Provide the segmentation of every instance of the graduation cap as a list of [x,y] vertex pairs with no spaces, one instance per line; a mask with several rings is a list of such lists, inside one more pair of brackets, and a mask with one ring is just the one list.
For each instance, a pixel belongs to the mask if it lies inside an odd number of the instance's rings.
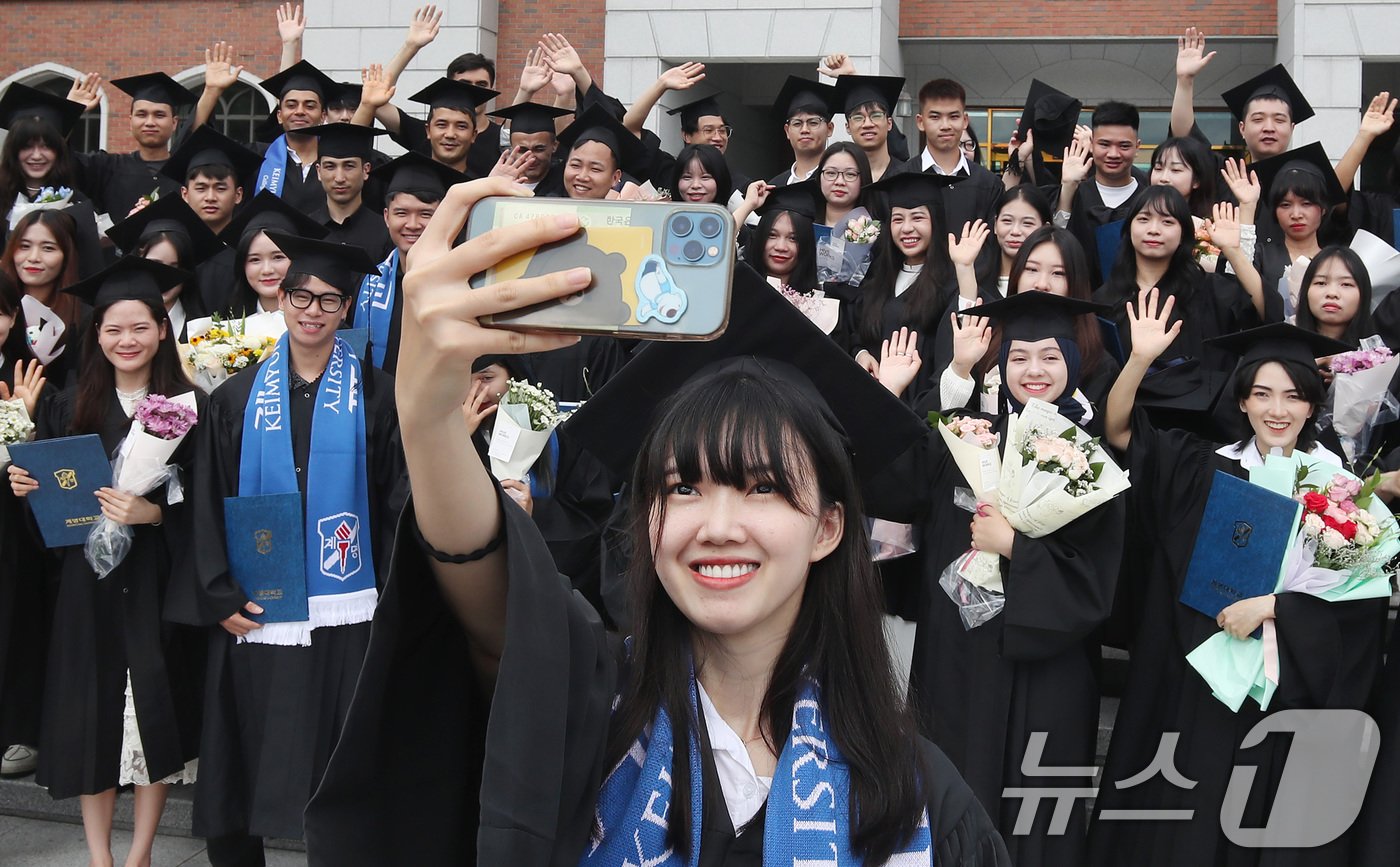
[[155,233],[168,232],[183,234],[190,240],[195,259],[199,262],[205,261],[219,251],[224,245],[200,218],[198,214],[179,196],[170,195],[161,197],[151,204],[107,230],[107,234],[118,248],[128,253],[134,252],[144,238]]
[[441,108],[449,109],[471,114],[478,108],[497,96],[500,92],[459,80],[444,77],[438,79],[409,98],[413,102],[428,105],[430,111]]
[[1263,98],[1280,100],[1289,106],[1291,119],[1294,124],[1303,122],[1314,116],[1315,112],[1294,80],[1281,63],[1222,93],[1222,98],[1236,118],[1243,122],[1250,102]]
[[268,190],[263,190],[245,204],[219,236],[228,246],[236,246],[247,232],[273,230],[316,239],[325,237],[328,232],[325,227]]
[[613,115],[600,105],[593,105],[576,117],[575,121],[558,134],[558,142],[569,152],[582,143],[596,141],[605,145],[612,153],[620,169],[629,174],[638,175],[645,169],[647,154],[642,142],[616,119]]
[[869,191],[884,194],[889,207],[913,208],[921,205],[929,207],[931,213],[940,200],[939,190],[950,186],[962,178],[942,174],[931,170],[927,172],[911,172],[885,176],[865,189]]
[[774,211],[788,211],[798,213],[815,223],[820,205],[825,206],[818,179],[815,174],[811,177],[800,182],[777,187],[769,192],[764,202],[755,212],[760,218]]
[[358,291],[361,276],[376,271],[377,265],[362,246],[301,237],[297,235],[269,229],[267,235],[290,259],[288,274],[309,274],[322,280],[346,296]]
[[6,90],[0,101],[0,128],[10,130],[18,121],[28,118],[36,118],[50,123],[65,137],[74,129],[84,110],[84,106],[65,98],[18,83],[13,83]]
[[363,89],[363,85],[349,82],[336,82],[335,92],[326,94],[326,108],[347,108],[354,109],[358,107],[361,101]]
[[773,106],[774,115],[784,122],[799,113],[807,113],[821,116],[829,122],[836,112],[836,88],[811,80],[789,75],[774,101]]
[[718,339],[706,342],[652,342],[563,424],[568,434],[620,476],[628,473],[660,403],[692,378],[721,366],[738,365],[812,395],[833,426],[844,435],[858,472],[868,480],[925,435],[928,428],[900,401],[882,387],[752,269],[742,263],[735,269],[728,329]]
[[318,68],[306,60],[301,60],[276,74],[263,80],[260,86],[275,97],[279,101],[292,91],[309,91],[317,94],[323,103],[331,96],[336,94],[341,86]]
[[1287,175],[1294,172],[1310,174],[1320,179],[1329,199],[1326,205],[1334,206],[1346,200],[1347,196],[1336,176],[1335,171],[1322,144],[1315,142],[1250,164],[1250,170],[1256,173],[1260,184],[1262,201],[1269,202],[1275,182],[1282,177],[1287,182]]
[[299,134],[317,136],[319,141],[316,157],[337,159],[350,158],[358,158],[368,161],[373,155],[374,137],[388,133],[382,129],[341,122],[334,122],[298,130]]
[[1027,131],[1032,132],[1038,158],[1041,152],[1049,153],[1055,160],[1060,159],[1064,151],[1072,141],[1083,103],[1069,95],[1037,79],[1032,79],[1018,127],[1020,137],[1024,141]]
[[146,301],[156,305],[163,305],[162,293],[190,279],[190,273],[143,257],[128,255],[97,273],[62,290],[79,298],[94,308],[126,300]]
[[1206,343],[1239,356],[1241,366],[1257,361],[1272,360],[1287,360],[1298,361],[1309,367],[1315,366],[1315,359],[1350,351],[1354,348],[1341,341],[1286,323],[1273,323],[1242,331],[1207,339]]
[[724,116],[718,102],[714,96],[705,96],[673,109],[668,109],[666,113],[671,116],[679,115],[683,130],[698,128],[700,118],[706,116]]
[[192,93],[164,72],[154,72],[145,74],[111,80],[111,84],[128,94],[134,102],[140,100],[169,105],[176,112],[180,107],[196,104],[196,99]]
[[1075,324],[1078,317],[1086,314],[1107,315],[1112,312],[1109,306],[1089,301],[1069,298],[1042,291],[1019,292],[963,311],[961,315],[990,317],[1001,325],[1003,341],[1017,340],[1036,341],[1051,338],[1075,339]]
[[848,115],[853,111],[863,105],[874,103],[883,107],[887,113],[892,113],[905,83],[905,78],[890,76],[856,75],[840,75],[835,86],[836,105],[841,105],[843,113]]
[[509,121],[511,133],[532,134],[547,132],[553,135],[556,131],[555,120],[572,112],[567,109],[530,102],[526,102],[488,113],[489,116]]
[[409,151],[395,159],[372,170],[371,177],[378,179],[384,184],[384,198],[386,202],[395,194],[406,192],[426,203],[436,202],[443,199],[448,188],[466,180],[466,176],[445,165],[413,151]]
[[178,149],[174,151],[161,169],[161,173],[182,185],[186,184],[192,171],[201,167],[214,165],[232,168],[237,183],[252,176],[262,164],[262,157],[249,149],[216,131],[206,124],[192,131]]

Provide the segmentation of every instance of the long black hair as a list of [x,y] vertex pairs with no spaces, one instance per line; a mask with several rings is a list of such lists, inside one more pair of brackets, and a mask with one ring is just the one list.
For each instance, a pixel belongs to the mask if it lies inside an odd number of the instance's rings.
[[41,186],[66,186],[76,189],[75,176],[70,149],[60,132],[48,121],[38,118],[23,118],[13,123],[0,150],[0,205],[7,213],[12,207],[18,194],[26,189],[28,181],[20,163],[20,152],[31,144],[42,143],[55,153],[55,159],[48,174],[41,181]]
[[[82,338],[81,371],[76,388],[70,434],[100,433],[105,423],[110,401],[115,399],[115,370],[99,346],[98,335],[106,314],[119,301],[98,306],[93,310],[89,325]],[[186,375],[179,359],[175,336],[162,303],[140,301],[150,312],[157,326],[166,325],[166,333],[161,339],[151,364],[148,392],[169,397],[193,391],[195,387]]]
[[1309,304],[1310,287],[1321,265],[1333,259],[1339,259],[1350,273],[1359,290],[1359,305],[1356,313],[1348,324],[1340,339],[1353,346],[1358,346],[1361,339],[1377,334],[1371,311],[1373,289],[1365,263],[1352,249],[1343,245],[1332,245],[1322,249],[1317,256],[1312,259],[1303,275],[1296,316],[1296,325],[1308,331],[1319,332],[1319,326]]
[[[866,190],[874,181],[868,157],[863,150],[849,140],[831,144],[827,147],[818,163],[816,174],[819,184],[821,171],[825,169],[829,160],[836,155],[844,153],[854,160],[859,174],[860,192],[851,204],[852,208],[861,206],[866,196]],[[825,218],[828,204],[823,195],[819,203],[819,216]]]
[[[1232,392],[1236,402],[1247,400],[1259,369],[1265,364],[1273,362],[1282,366],[1302,399],[1311,405],[1310,414],[1301,427],[1295,447],[1307,453],[1317,444],[1317,412],[1327,400],[1326,387],[1319,371],[1314,364],[1305,364],[1297,360],[1284,358],[1270,359],[1265,357],[1237,367],[1233,377]],[[1242,418],[1241,422],[1247,431],[1249,427],[1247,418]]]
[[[1194,226],[1191,212],[1185,198],[1173,187],[1162,185],[1151,185],[1146,188],[1124,221],[1121,244],[1108,280],[1101,289],[1101,297],[1108,303],[1119,305],[1129,300],[1135,300],[1139,289],[1137,281],[1137,254],[1131,242],[1131,227],[1136,216],[1145,212],[1170,217],[1177,221],[1180,229],[1180,241],[1170,259],[1166,273],[1157,287],[1163,295],[1188,296],[1204,272],[1192,257]],[[1178,301],[1177,310],[1182,309]]]
[[[264,230],[260,227],[250,227],[244,231],[235,250],[234,263],[234,286],[230,295],[229,308],[226,312],[234,317],[242,317],[262,312],[259,298],[255,289],[248,283],[245,263],[252,243]],[[290,276],[290,272],[284,276],[284,288],[286,279]]]
[[[790,505],[811,515],[842,509],[843,535],[834,551],[810,567],[796,620],[777,659],[762,705],[761,722],[770,749],[777,755],[790,728],[795,701],[805,678],[817,683],[832,737],[849,764],[851,844],[867,863],[884,863],[913,833],[925,804],[920,789],[920,758],[912,716],[897,687],[882,629],[883,595],[869,553],[859,494],[844,442],[813,399],[788,382],[746,371],[726,370],[694,378],[666,401],[641,447],[630,487],[631,536],[634,554],[626,581],[635,624],[629,674],[609,734],[604,765],[610,768],[624,757],[638,736],[664,706],[672,722],[674,744],[689,744],[697,722],[691,700],[692,642],[705,642],[657,580],[653,540],[664,522],[668,472],[689,484],[704,480],[745,490],[759,480],[771,485]],[[669,843],[687,852],[692,821],[687,798],[673,799],[669,815]],[[673,791],[690,791],[692,784],[687,761],[673,763]]]
[[[939,222],[936,209],[929,208],[932,234],[922,269],[908,289],[900,296],[905,302],[906,320],[903,324],[922,333],[934,333],[956,289],[953,267],[948,254],[946,237],[950,229]],[[878,348],[884,337],[884,309],[887,302],[895,296],[895,284],[905,262],[905,257],[897,245],[890,222],[886,221],[877,241],[867,276],[861,285],[858,320],[858,338],[862,346]]]
[[777,219],[785,214],[789,217],[797,249],[793,269],[785,283],[794,289],[803,292],[812,292],[819,287],[816,264],[816,242],[812,220],[798,212],[778,209],[765,212],[744,248],[744,260],[766,279],[769,275],[764,255],[767,242],[774,229]]
[[1192,137],[1171,137],[1159,144],[1154,151],[1151,165],[1154,169],[1164,164],[1170,155],[1175,154],[1190,168],[1196,185],[1187,198],[1188,206],[1193,215],[1205,219],[1210,218],[1213,206],[1218,201],[1216,180],[1218,171],[1214,157],[1202,143]]
[[674,201],[682,201],[679,189],[680,178],[687,171],[692,162],[699,162],[701,166],[716,182],[716,194],[715,203],[725,207],[734,191],[732,175],[722,153],[715,146],[707,144],[692,144],[684,146],[677,156],[670,177],[666,179]]

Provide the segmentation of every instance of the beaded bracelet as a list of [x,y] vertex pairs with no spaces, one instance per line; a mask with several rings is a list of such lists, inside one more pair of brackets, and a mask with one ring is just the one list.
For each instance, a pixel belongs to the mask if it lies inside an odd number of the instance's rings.
[[417,522],[413,522],[413,530],[419,547],[431,558],[439,562],[453,564],[462,564],[481,560],[501,547],[505,538],[505,522],[503,518],[497,534],[493,539],[484,546],[467,554],[449,554],[438,550],[431,546],[422,534]]

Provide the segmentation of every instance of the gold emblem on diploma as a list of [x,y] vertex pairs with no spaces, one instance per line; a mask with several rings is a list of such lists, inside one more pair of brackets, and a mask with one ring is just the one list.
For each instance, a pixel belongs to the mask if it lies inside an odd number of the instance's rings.
[[61,489],[68,490],[72,490],[77,488],[78,484],[78,479],[76,471],[72,469],[59,469],[54,472],[54,476]]
[[261,555],[267,555],[272,552],[273,542],[273,535],[271,529],[260,529],[254,532],[254,539],[257,552]]

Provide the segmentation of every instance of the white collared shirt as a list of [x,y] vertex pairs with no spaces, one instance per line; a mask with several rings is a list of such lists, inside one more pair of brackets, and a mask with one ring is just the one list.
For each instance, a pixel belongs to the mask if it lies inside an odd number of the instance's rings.
[[921,168],[925,173],[931,169],[938,174],[948,176],[970,176],[969,164],[965,153],[960,153],[959,163],[952,172],[946,172],[934,159],[926,146],[921,152]]
[[795,161],[790,168],[788,177],[787,184],[799,183],[806,180],[811,177],[816,170],[815,166],[808,173],[798,176]]
[[182,299],[177,298],[175,302],[167,312],[171,327],[172,333],[178,341],[179,337],[186,323],[187,315],[182,303]]
[[[1257,446],[1257,437],[1252,437],[1247,441],[1243,441],[1221,447],[1215,452],[1223,457],[1238,461],[1242,469],[1249,470],[1264,465],[1264,459]],[[1343,460],[1319,443],[1314,445],[1313,449],[1307,452],[1309,456],[1328,463],[1334,464],[1339,468],[1343,466]]]
[[732,825],[738,831],[751,821],[765,802],[772,784],[772,777],[762,777],[756,774],[750,757],[742,740],[720,715],[701,684],[697,683],[698,693],[717,773]]

